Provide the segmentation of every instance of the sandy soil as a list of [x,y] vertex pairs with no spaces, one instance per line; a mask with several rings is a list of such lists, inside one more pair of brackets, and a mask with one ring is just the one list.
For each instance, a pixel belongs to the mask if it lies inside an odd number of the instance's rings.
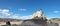
[[[10,25],[15,24],[19,25],[23,23],[23,21],[18,21],[20,22],[9,22],[12,24]],[[6,25],[6,22],[0,22],[0,25]]]

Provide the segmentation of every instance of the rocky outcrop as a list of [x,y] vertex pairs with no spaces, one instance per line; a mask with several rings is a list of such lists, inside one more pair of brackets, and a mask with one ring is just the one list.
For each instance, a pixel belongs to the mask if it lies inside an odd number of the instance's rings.
[[32,17],[32,19],[24,20],[23,19],[23,23],[20,25],[27,26],[58,26],[58,24],[57,23],[53,23],[47,20],[47,17],[44,15],[42,10],[35,12]]
[[47,19],[46,14],[45,16],[42,10],[39,11],[35,12],[32,17],[32,19],[43,19],[43,20]]

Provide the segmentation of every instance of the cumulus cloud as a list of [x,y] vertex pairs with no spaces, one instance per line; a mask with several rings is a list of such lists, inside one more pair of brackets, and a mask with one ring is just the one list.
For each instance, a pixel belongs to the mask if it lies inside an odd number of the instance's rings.
[[0,14],[9,15],[10,15],[9,10],[5,9],[0,9]]
[[27,9],[18,9],[21,11],[27,11]]
[[52,11],[55,13],[59,13],[59,11],[55,10],[57,11]]

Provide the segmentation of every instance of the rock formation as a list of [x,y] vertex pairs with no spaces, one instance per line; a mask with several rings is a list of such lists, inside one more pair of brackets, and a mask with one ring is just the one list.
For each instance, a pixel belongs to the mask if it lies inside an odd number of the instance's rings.
[[42,10],[35,12],[32,17],[32,19],[38,19],[36,18],[40,19],[44,19],[43,20],[47,19],[46,15],[44,15]]
[[[58,26],[58,24],[52,23],[51,22],[47,20],[47,18],[44,14],[42,10],[35,12],[32,17],[32,19],[24,20],[23,19],[23,23],[20,25],[23,26],[21,25],[26,26]],[[49,22],[50,22],[50,23],[49,24]]]
[[24,20],[22,24],[26,25],[37,26],[47,26],[47,17],[44,15],[42,10],[35,12],[32,17],[32,19]]

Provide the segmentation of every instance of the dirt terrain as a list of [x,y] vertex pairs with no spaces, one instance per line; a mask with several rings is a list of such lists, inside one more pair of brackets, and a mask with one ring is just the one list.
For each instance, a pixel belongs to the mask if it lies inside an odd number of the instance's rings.
[[[15,24],[19,25],[23,22],[21,21],[17,22],[11,22],[10,21],[11,25]],[[0,25],[6,25],[6,22],[0,22]]]

